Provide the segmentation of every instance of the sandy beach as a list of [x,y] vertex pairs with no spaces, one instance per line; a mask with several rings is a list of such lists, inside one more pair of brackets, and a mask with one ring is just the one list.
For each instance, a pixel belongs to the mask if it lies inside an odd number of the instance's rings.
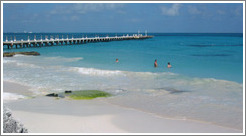
[[38,135],[48,134],[57,135],[89,135],[93,134],[112,135],[218,135],[245,135],[245,129],[245,48],[245,12],[245,3],[240,1],[232,2],[218,2],[214,3],[202,1],[194,2],[129,2],[96,2],[70,1],[53,3],[45,2],[1,2],[2,8],[2,51],[3,55],[1,59],[2,69],[1,77],[2,93],[2,132],[16,135],[20,133]]
[[[116,106],[101,100],[106,98],[101,98],[90,100],[79,100],[59,99],[51,97],[41,96],[33,98],[21,99],[4,103],[12,110],[14,118],[22,122],[27,129],[29,133],[122,133],[186,133],[240,133],[243,131],[201,122],[188,120],[183,120],[169,119],[156,116],[156,115],[132,109]],[[18,84],[9,82],[4,82],[4,88],[3,92],[9,92],[26,96],[31,94],[28,91],[28,87],[22,86]]]

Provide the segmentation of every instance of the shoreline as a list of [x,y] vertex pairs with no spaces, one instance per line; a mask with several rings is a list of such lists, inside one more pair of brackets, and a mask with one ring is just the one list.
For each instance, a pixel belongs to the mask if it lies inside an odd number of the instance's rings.
[[[13,113],[14,117],[23,123],[30,133],[242,133],[242,130],[237,130],[232,128],[228,128],[212,124],[189,120],[168,119],[156,116],[156,115],[133,109],[126,108],[111,104],[106,102],[101,98],[90,100],[77,100],[59,99],[42,96],[38,96],[34,98],[22,99],[5,103],[5,105],[9,107]],[[25,94],[28,92],[20,92],[21,90],[29,88],[18,84],[4,81],[4,92],[9,92],[13,88],[17,88],[19,89],[11,92],[15,93],[17,91],[21,94]]]
[[27,90],[31,89],[31,87],[20,84],[15,82],[7,81],[3,81],[3,92],[13,93],[23,95],[32,95],[34,94],[30,91]]
[[120,105],[108,103],[108,104],[118,107],[120,107],[131,110],[134,110],[148,114],[157,118],[159,118],[167,120],[182,121],[187,121],[194,122],[199,124],[203,124],[212,125],[218,127],[224,128],[227,129],[231,129],[237,131],[243,131],[243,130],[235,128],[230,128],[232,127],[225,126],[211,122],[210,122],[203,120],[198,120],[190,118],[177,118],[169,116],[165,115],[167,116],[162,116],[158,114],[154,113],[153,113],[139,109],[135,109],[130,107]]

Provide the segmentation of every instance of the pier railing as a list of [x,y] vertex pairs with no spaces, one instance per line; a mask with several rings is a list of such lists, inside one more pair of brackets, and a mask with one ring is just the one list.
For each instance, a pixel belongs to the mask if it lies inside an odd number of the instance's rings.
[[6,41],[3,42],[3,47],[6,47],[6,45],[8,49],[17,48],[37,47],[52,46],[64,45],[83,44],[93,42],[103,42],[116,41],[125,40],[144,39],[151,38],[154,36],[150,36],[144,35],[144,36],[140,34],[135,34],[131,36],[127,35],[110,37],[106,36],[107,37],[101,37],[97,36],[88,38],[88,37],[77,38],[73,38],[73,37],[69,39],[68,37],[66,38],[58,38],[60,37],[53,38],[53,36],[51,36],[49,40],[47,36],[43,40],[41,35],[41,39],[37,40],[35,35],[33,40],[30,40],[29,35],[27,40],[16,40],[16,38],[15,36],[13,41],[11,37],[11,39],[9,42],[7,38],[6,37]]

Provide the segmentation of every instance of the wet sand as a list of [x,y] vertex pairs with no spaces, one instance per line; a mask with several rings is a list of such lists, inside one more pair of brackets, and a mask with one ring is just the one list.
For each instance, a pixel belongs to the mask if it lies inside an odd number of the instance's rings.
[[[200,122],[188,120],[183,120],[169,119],[156,116],[152,114],[132,109],[121,107],[107,103],[104,99],[108,98],[101,98],[90,100],[72,100],[64,98],[57,99],[57,98],[42,96],[36,96],[38,97],[11,101],[4,104],[12,110],[14,118],[22,122],[27,129],[29,133],[91,133],[118,133],[122,134],[141,133],[215,133],[242,133],[242,131],[230,128],[221,127],[216,125]],[[8,82],[4,82],[4,88],[3,92],[9,92],[24,95],[30,95],[27,87],[14,83]]]

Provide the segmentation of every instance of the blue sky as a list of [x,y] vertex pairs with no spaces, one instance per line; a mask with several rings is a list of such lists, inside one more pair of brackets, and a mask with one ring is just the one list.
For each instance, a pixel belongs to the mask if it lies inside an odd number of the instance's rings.
[[23,31],[31,32],[90,32],[137,32],[138,30],[143,31],[148,30],[148,32],[161,32],[172,33],[183,32],[190,33],[194,32],[201,33],[211,32],[220,33],[225,33],[229,32],[236,33],[243,33],[243,3],[86,3],[88,4],[82,3],[3,3],[3,32],[25,32]]

